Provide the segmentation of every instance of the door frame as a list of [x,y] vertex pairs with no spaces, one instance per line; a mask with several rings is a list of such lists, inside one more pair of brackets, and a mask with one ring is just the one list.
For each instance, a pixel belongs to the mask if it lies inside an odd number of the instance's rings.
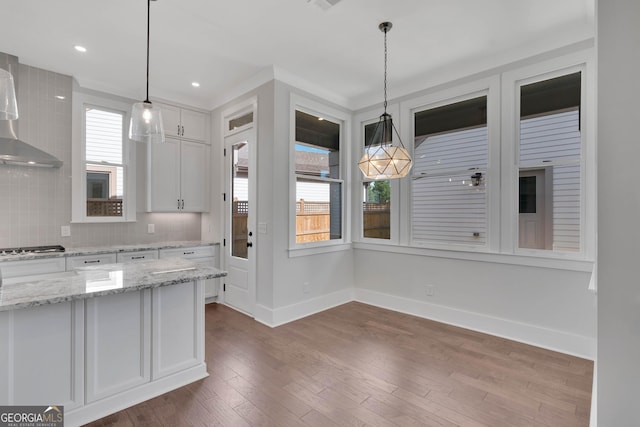
[[[253,233],[251,239],[253,246],[248,248],[247,269],[248,288],[250,312],[244,311],[232,306],[231,307],[253,317],[255,312],[256,305],[257,269],[257,247],[259,243],[258,235],[256,226],[258,213],[257,172],[257,132],[256,128],[257,118],[257,100],[254,96],[246,102],[223,113],[221,135],[222,140],[223,178],[223,190],[224,194],[222,224],[222,231],[224,242],[221,248],[221,264],[224,269],[229,265],[232,247],[231,236],[232,203],[231,188],[231,164],[230,157],[233,145],[242,141],[248,141],[250,147],[249,154],[249,194],[250,208],[247,220],[247,229]],[[250,112],[254,113],[252,122],[235,129],[229,129],[229,124],[231,120],[242,116]],[[219,301],[227,305],[225,298],[225,289],[221,287]]]

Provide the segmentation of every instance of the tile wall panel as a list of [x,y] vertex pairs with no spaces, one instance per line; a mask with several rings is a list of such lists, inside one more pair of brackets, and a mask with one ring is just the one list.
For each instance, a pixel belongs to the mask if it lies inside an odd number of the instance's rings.
[[[22,167],[0,165],[0,247],[10,247],[60,244],[66,247],[72,247],[148,243],[172,240],[199,240],[201,236],[200,229],[200,214],[181,214],[138,213],[136,223],[92,224],[71,224],[71,187],[72,81],[71,77],[21,64],[18,87],[19,129],[19,138],[55,156],[65,163],[60,169]],[[60,229],[61,225],[71,225],[71,237],[61,237]],[[155,234],[147,234],[148,223],[155,223]],[[64,100],[57,99],[56,96],[65,96]]]

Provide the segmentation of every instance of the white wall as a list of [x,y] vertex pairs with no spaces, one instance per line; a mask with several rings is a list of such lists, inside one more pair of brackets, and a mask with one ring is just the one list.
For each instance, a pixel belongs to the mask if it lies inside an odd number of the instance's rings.
[[638,389],[640,382],[640,281],[638,273],[633,266],[638,264],[640,251],[640,230],[638,223],[640,212],[640,193],[634,184],[638,181],[638,160],[640,156],[639,110],[638,103],[640,96],[640,3],[636,0],[599,0],[597,6],[598,102],[598,350],[597,374],[598,378],[598,426],[603,427],[640,426]]
[[[296,89],[284,83],[275,81],[275,135],[273,151],[273,174],[271,183],[273,205],[273,227],[274,233],[273,248],[274,276],[274,319],[282,319],[286,315],[279,315],[278,312],[294,313],[296,305],[309,308],[322,306],[323,302],[331,299],[331,295],[346,291],[350,293],[353,283],[353,260],[351,250],[298,257],[289,257],[289,221],[291,209],[289,192],[290,168],[289,162],[291,146],[290,125],[290,99],[292,93],[298,93],[312,100],[325,104],[329,107],[346,110]],[[303,285],[305,281],[309,283],[308,292],[304,292]],[[259,165],[264,162],[260,158]],[[313,304],[314,298],[318,305]],[[345,145],[350,141],[344,141]]]
[[[594,293],[588,290],[590,273],[555,269],[465,260],[357,249],[355,253],[355,276],[356,296],[358,300],[496,335],[588,358],[595,357],[596,301]],[[427,285],[433,286],[433,296],[428,296]]]

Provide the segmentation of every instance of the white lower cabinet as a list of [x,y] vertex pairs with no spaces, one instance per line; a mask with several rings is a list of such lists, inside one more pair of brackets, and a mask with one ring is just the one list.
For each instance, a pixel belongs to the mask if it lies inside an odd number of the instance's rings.
[[116,253],[101,253],[103,254],[88,255],[68,256],[66,259],[66,270],[69,271],[74,270],[80,267],[92,266],[99,265],[116,263]]
[[19,405],[64,405],[65,410],[72,410],[83,405],[83,338],[84,310],[83,301],[67,302],[17,310],[0,312],[0,404]]
[[151,304],[150,289],[139,291],[129,292],[88,299],[86,303],[86,342],[85,346],[86,364],[86,398],[88,403],[119,393],[150,381]]
[[202,286],[197,286],[192,282],[152,289],[153,317],[153,323],[155,327],[152,332],[152,379],[155,380],[197,365],[204,359],[203,340],[199,338],[204,335],[204,309],[202,304],[197,301],[203,301]]
[[[203,246],[160,249],[159,252],[159,258],[164,258],[175,257],[188,259],[199,264],[218,267],[218,245],[212,246]],[[211,298],[217,297],[219,290],[219,279],[209,279],[205,280],[205,301],[212,302]]]
[[56,257],[52,258],[48,258],[28,260],[11,261],[1,262],[0,265],[1,279],[7,279],[35,275],[59,272],[65,271],[65,264],[66,262],[64,257]]
[[157,259],[158,257],[158,250],[153,249],[155,250],[136,251],[118,252],[116,255],[116,262],[120,263],[139,262]]

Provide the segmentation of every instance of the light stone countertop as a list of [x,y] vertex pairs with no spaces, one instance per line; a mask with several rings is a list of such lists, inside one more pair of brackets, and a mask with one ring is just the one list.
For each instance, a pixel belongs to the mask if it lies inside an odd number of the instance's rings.
[[87,298],[176,284],[199,280],[226,276],[227,273],[214,267],[197,264],[189,260],[178,258],[168,258],[143,262],[85,267],[72,271],[6,279],[0,288],[0,311],[4,311]]
[[162,242],[128,245],[101,246],[74,248],[66,248],[65,252],[33,253],[22,255],[0,256],[0,262],[11,261],[29,260],[34,259],[87,255],[92,255],[108,253],[129,252],[187,247],[210,246],[214,246],[219,245],[219,243],[199,241],[170,241],[168,242]]

